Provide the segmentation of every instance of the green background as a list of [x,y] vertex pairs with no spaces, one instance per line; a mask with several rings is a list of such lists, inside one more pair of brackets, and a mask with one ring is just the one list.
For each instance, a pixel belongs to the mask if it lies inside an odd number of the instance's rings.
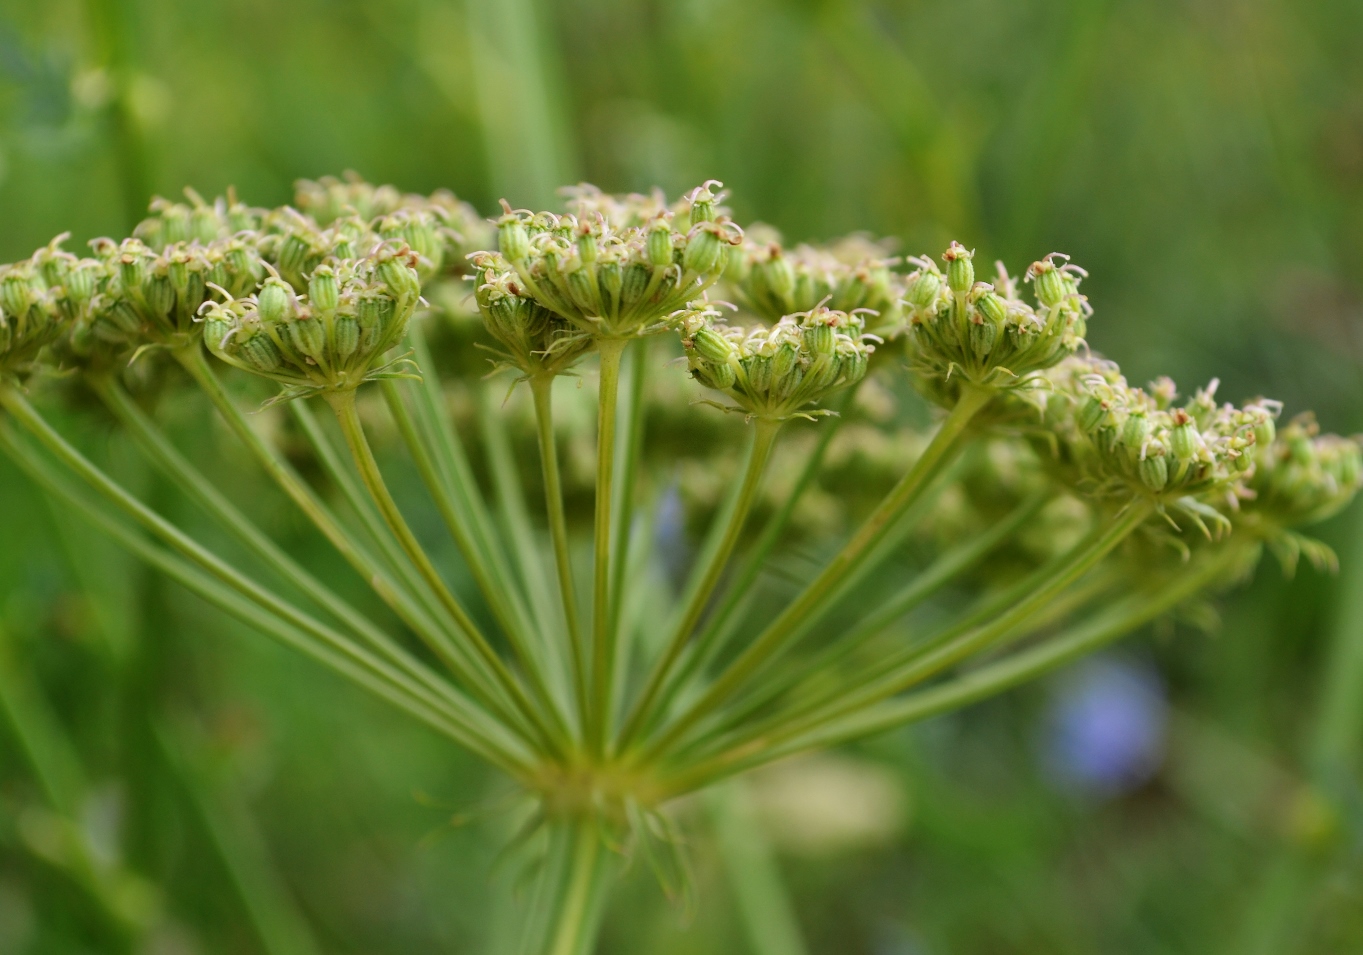
[[[827,239],[856,229],[899,238],[904,253],[937,252],[953,237],[1016,270],[1056,249],[1090,269],[1091,345],[1118,360],[1134,383],[1169,373],[1188,390],[1216,375],[1228,400],[1266,393],[1346,434],[1363,426],[1363,6],[1350,0],[964,0],[955,3],[792,0],[532,0],[329,2],[158,0],[0,3],[0,260],[13,261],[67,229],[77,242],[126,232],[153,193],[174,196],[187,184],[210,196],[232,185],[253,205],[287,202],[294,179],[349,170],[417,192],[447,186],[488,214],[503,195],[519,206],[552,203],[556,185],[586,179],[612,191],[661,186],[671,195],[710,176],[724,181],[737,220],[771,222],[793,240]],[[485,775],[470,759],[139,570],[0,464],[0,597],[5,635],[0,681],[27,716],[0,721],[0,953],[152,949],[170,952],[476,952],[495,942],[516,874],[494,869],[503,820]],[[1224,601],[1214,637],[1184,625],[1133,641],[1128,653],[1157,661],[1170,690],[1170,759],[1152,782],[1118,799],[1083,798],[1050,783],[1034,755],[1048,688],[1036,687],[859,750],[901,793],[899,825],[882,839],[818,853],[775,847],[809,951],[888,954],[1029,952],[1345,952],[1363,947],[1363,802],[1358,779],[1363,680],[1346,680],[1363,631],[1363,516],[1354,509],[1320,530],[1344,560],[1337,579],[1305,569],[1291,581],[1266,562],[1253,585]],[[697,834],[697,911],[679,912],[637,871],[621,892],[602,945],[609,952],[792,952],[780,931],[745,932],[723,869]],[[67,745],[85,769],[71,812],[109,845],[94,888],[43,858],[34,761],[61,775]],[[151,933],[119,932],[116,911],[139,912],[143,897],[163,900]],[[149,498],[165,492],[129,461],[126,474]]]

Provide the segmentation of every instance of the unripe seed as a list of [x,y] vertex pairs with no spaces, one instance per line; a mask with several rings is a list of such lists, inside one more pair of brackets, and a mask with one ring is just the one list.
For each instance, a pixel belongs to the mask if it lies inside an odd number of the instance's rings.
[[947,276],[949,287],[955,292],[962,293],[966,292],[974,285],[975,277],[973,262],[973,251],[967,250],[958,243],[953,241],[947,251],[943,254],[943,258],[947,263]]

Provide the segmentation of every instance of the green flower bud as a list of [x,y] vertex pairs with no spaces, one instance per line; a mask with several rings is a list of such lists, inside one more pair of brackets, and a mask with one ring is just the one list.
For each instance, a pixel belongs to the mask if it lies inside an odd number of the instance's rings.
[[792,342],[786,342],[777,351],[772,360],[773,390],[779,398],[786,398],[793,394],[799,386],[803,376],[803,369],[800,363],[798,349]]
[[987,356],[992,349],[998,334],[998,327],[994,322],[986,320],[978,315],[972,318],[969,328],[971,347],[978,356]]
[[216,352],[220,350],[224,339],[232,327],[231,323],[218,312],[208,314],[203,323],[203,341],[210,351]]
[[1109,410],[1106,402],[1094,395],[1089,395],[1079,409],[1078,422],[1085,432],[1093,433],[1106,420]]
[[732,366],[726,363],[710,363],[706,362],[693,374],[703,385],[719,390],[726,390],[732,387],[736,381],[736,374]]
[[332,328],[332,350],[338,362],[343,362],[356,352],[359,346],[361,331],[360,325],[355,318],[347,315],[341,315],[334,320]]
[[958,243],[953,241],[948,249],[943,255],[943,259],[947,264],[947,277],[949,286],[954,292],[963,293],[968,291],[974,286],[975,276],[973,264],[973,251],[968,250]]
[[782,254],[779,246],[772,245],[768,259],[759,266],[763,279],[770,290],[775,296],[784,302],[789,300],[794,290],[796,278],[794,270],[789,260]]
[[834,328],[829,324],[821,322],[802,328],[802,339],[807,349],[815,356],[826,356],[834,354],[836,346],[836,334]]
[[66,291],[69,298],[78,304],[82,304],[90,300],[95,293],[101,269],[96,263],[86,261],[81,263],[69,272],[66,279]]
[[339,304],[339,290],[334,270],[330,265],[323,265],[317,266],[309,280],[308,295],[313,308],[325,312],[335,311]]
[[578,256],[584,265],[595,263],[599,254],[599,250],[596,235],[585,225],[580,231],[577,240],[577,246]]
[[175,305],[176,292],[168,276],[149,275],[142,284],[142,293],[148,309],[155,317],[165,317]]
[[683,263],[685,269],[691,272],[702,274],[713,272],[722,264],[722,259],[727,245],[721,237],[717,228],[707,224],[693,231],[688,238],[684,254]]
[[755,355],[741,361],[751,391],[759,395],[769,391],[772,381],[772,374],[771,359],[765,356]]
[[1197,452],[1198,444],[1198,434],[1195,424],[1184,414],[1184,419],[1171,430],[1169,437],[1170,447],[1174,457],[1180,461],[1186,461],[1192,459]]
[[614,259],[600,262],[597,271],[597,280],[599,288],[615,302],[619,302],[623,284],[623,278],[620,263]]
[[646,250],[649,263],[655,267],[664,267],[672,264],[674,259],[672,232],[664,218],[655,219],[647,234],[646,245]]
[[268,325],[279,323],[294,316],[292,289],[281,280],[272,277],[265,282],[257,296],[257,310],[261,320]]
[[139,335],[142,330],[142,320],[127,300],[118,300],[111,306],[106,314],[110,321],[122,332],[124,336],[131,337]]
[[304,272],[312,251],[310,244],[301,236],[297,234],[291,234],[285,238],[280,248],[278,264],[280,271],[285,274],[295,276],[300,275]]
[[1070,294],[1063,275],[1055,265],[1052,257],[1048,256],[1043,260],[1033,263],[1028,272],[1028,277],[1032,279],[1038,301],[1048,307],[1056,306],[1065,300]]
[[1276,436],[1275,422],[1271,416],[1265,414],[1255,423],[1254,434],[1256,443],[1259,447],[1266,448],[1272,444]]
[[1123,425],[1121,433],[1121,442],[1130,451],[1139,453],[1150,435],[1150,425],[1146,413],[1143,409],[1138,409],[1131,412]]
[[1162,490],[1168,482],[1168,466],[1163,445],[1154,444],[1148,447],[1146,455],[1139,462],[1138,469],[1141,480],[1152,491]]
[[690,227],[694,228],[698,223],[712,221],[716,218],[716,210],[715,206],[716,198],[710,187],[722,188],[722,183],[711,180],[692,192],[690,199]]
[[706,361],[716,363],[727,363],[734,353],[733,343],[727,338],[710,328],[702,327],[690,337],[691,347]]
[[281,363],[281,356],[275,343],[265,333],[257,333],[239,342],[239,351],[241,359],[257,370],[268,373],[277,370]]
[[526,258],[530,252],[530,243],[528,233],[522,221],[504,205],[508,212],[498,222],[498,247],[504,257],[511,263],[516,263]]
[[407,262],[396,257],[388,257],[381,260],[378,267],[379,277],[390,290],[396,298],[417,299],[420,295],[420,283],[416,271]]
[[6,316],[17,318],[24,316],[32,305],[35,299],[31,284],[26,277],[13,273],[6,276],[0,284],[0,306]]
[[317,360],[323,355],[326,337],[326,330],[322,319],[313,317],[305,313],[285,326],[288,330],[290,342],[297,352]]
[[637,262],[630,265],[624,270],[620,292],[620,300],[622,307],[630,307],[638,301],[648,286],[650,275],[650,267]]
[[974,303],[976,308],[983,317],[997,328],[1003,327],[1007,319],[1007,306],[1005,301],[986,286]]
[[119,273],[123,288],[129,291],[140,289],[146,276],[146,268],[143,256],[135,252],[126,252],[119,257],[118,265]]
[[913,280],[908,289],[907,300],[910,305],[918,309],[926,308],[936,302],[941,289],[941,277],[939,273],[928,269],[920,269]]

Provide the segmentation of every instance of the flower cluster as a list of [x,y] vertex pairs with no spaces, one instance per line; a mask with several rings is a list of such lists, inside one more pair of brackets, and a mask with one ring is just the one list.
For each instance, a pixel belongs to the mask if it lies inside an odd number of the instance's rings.
[[230,364],[287,385],[280,398],[349,390],[368,380],[399,375],[399,362],[380,363],[385,353],[401,339],[421,296],[417,268],[420,257],[406,246],[381,243],[363,256],[355,257],[348,238],[341,234],[320,263],[310,267],[304,294],[275,274],[267,278],[256,295],[212,304],[204,313],[204,342],[213,353]]
[[[762,244],[746,241],[739,255],[732,256],[726,277],[743,307],[772,323],[785,316],[809,311],[823,304],[843,312],[862,310],[874,317],[873,327],[882,334],[898,330],[905,288],[903,278],[892,270],[895,261],[876,254],[881,250],[862,242],[843,249],[819,249],[803,244],[787,251],[777,240]],[[839,256],[840,251],[853,253]]]
[[1305,414],[1294,419],[1258,454],[1256,468],[1249,486],[1253,493],[1252,511],[1282,527],[1312,524],[1332,516],[1348,503],[1363,484],[1363,450],[1358,439],[1320,433],[1313,415]]
[[26,261],[0,267],[0,377],[25,375],[31,372],[43,348],[57,340],[75,318],[86,313],[100,285],[102,265],[92,260],[82,260],[62,250],[63,234]]
[[861,380],[866,374],[875,336],[867,335],[861,313],[838,311],[821,306],[804,313],[786,316],[769,327],[758,326],[747,330],[717,322],[719,313],[712,309],[697,310],[682,319],[683,344],[692,375],[704,386],[726,393],[751,417],[775,420],[821,412],[804,410],[837,390]]
[[958,376],[978,385],[1002,388],[1024,385],[1030,373],[1049,368],[1077,349],[1085,334],[1089,305],[1077,287],[1085,273],[1074,265],[1058,264],[1064,257],[1054,253],[1030,266],[1025,279],[1033,284],[1036,301],[1035,307],[1020,299],[1016,282],[999,262],[996,283],[976,282],[973,253],[954,241],[942,256],[945,271],[927,256],[909,260],[919,268],[909,276],[905,303],[908,313],[911,362],[927,391],[939,398],[945,383]]
[[625,339],[662,330],[668,317],[702,295],[723,273],[731,247],[742,241],[742,231],[716,209],[717,197],[707,184],[690,193],[685,220],[669,210],[660,211],[643,225],[619,225],[596,208],[581,215],[506,210],[498,222],[499,253],[477,252],[471,258],[481,283],[509,287],[512,281],[541,306],[595,338]]
[[493,353],[505,364],[517,369],[527,378],[564,374],[594,347],[593,339],[525,293],[516,274],[488,266],[475,274],[475,297],[487,331],[503,347]]
[[158,197],[150,205],[150,215],[134,228],[133,237],[141,240],[147,247],[158,252],[169,246],[181,243],[197,243],[204,245],[258,228],[266,215],[265,210],[250,207],[239,202],[231,191],[226,197],[219,197],[210,205],[193,189],[185,189],[188,203],[178,203]]

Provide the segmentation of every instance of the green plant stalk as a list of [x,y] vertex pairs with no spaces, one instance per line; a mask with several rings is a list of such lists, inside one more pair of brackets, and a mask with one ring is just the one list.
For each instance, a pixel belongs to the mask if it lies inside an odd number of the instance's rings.
[[759,419],[756,424],[738,492],[724,512],[717,516],[716,523],[722,530],[715,548],[702,557],[702,568],[683,601],[684,609],[663,652],[655,664],[621,734],[620,749],[627,749],[654,714],[659,694],[671,675],[672,669],[682,654],[716,587],[737,543],[761,484],[781,425],[778,421]]
[[1048,673],[1095,651],[1158,618],[1224,577],[1244,555],[1238,545],[1230,544],[1201,564],[1159,587],[1127,597],[1040,644],[979,667],[937,685],[835,721],[776,746],[742,752],[736,748],[712,760],[688,770],[664,785],[669,799],[711,785],[720,780],[796,753],[839,745],[968,706]]
[[485,400],[479,400],[479,415],[490,474],[495,487],[500,517],[514,548],[521,576],[531,596],[536,620],[532,634],[538,645],[531,652],[539,673],[538,681],[552,690],[552,698],[558,707],[556,717],[566,725],[571,721],[572,706],[568,662],[562,652],[563,644],[557,605],[552,600],[544,565],[542,549],[533,529],[524,497],[521,477],[515,461],[505,420],[496,406]]
[[812,453],[807,460],[793,488],[779,509],[769,520],[732,581],[725,590],[723,598],[710,616],[696,642],[697,646],[705,646],[715,639],[714,634],[725,629],[734,613],[747,596],[764,568],[767,559],[787,527],[799,502],[820,471],[829,446],[846,419],[843,415],[851,405],[859,384],[846,391],[838,407],[839,415],[819,421],[821,434]]
[[554,902],[548,945],[544,950],[545,955],[590,955],[594,947],[603,898],[603,855],[605,847],[596,822],[588,817],[573,823],[571,834],[571,849],[566,872],[567,878]]
[[[419,606],[412,589],[405,591],[381,568],[374,557],[344,527],[304,481],[260,436],[248,423],[205,360],[201,347],[197,342],[174,353],[176,358],[206,394],[220,416],[265,471],[321,532],[358,574],[371,585],[382,600],[434,650],[443,633],[428,609]],[[307,428],[303,416],[311,417],[299,401],[289,403],[295,414]]]
[[1013,512],[977,537],[948,550],[904,587],[847,633],[835,638],[821,651],[791,667],[743,701],[743,706],[717,724],[719,729],[729,729],[742,724],[778,697],[807,680],[835,667],[868,641],[954,579],[971,568],[1011,536],[1040,509],[1049,496],[1040,492],[1020,504]]
[[323,641],[183,560],[155,546],[107,514],[75,490],[52,467],[15,439],[6,426],[0,426],[0,446],[40,487],[75,508],[122,547],[199,596],[257,630],[314,659],[480,755],[517,779],[527,779],[531,774],[521,739],[508,737],[502,726],[471,706],[467,712],[450,708],[449,703],[426,693],[357,648],[343,644],[333,649]]
[[[419,367],[432,370],[411,386],[416,397],[415,412],[418,421],[435,452],[442,474],[455,492],[470,527],[497,579],[508,581],[512,580],[508,561],[493,527],[490,509],[483,498],[470,466],[467,454],[450,417],[421,324],[414,321],[409,328],[408,338]],[[520,597],[513,591],[509,596],[514,602]]]
[[78,755],[56,714],[43,694],[32,671],[14,658],[10,635],[0,626],[0,716],[6,717],[19,748],[31,767],[33,775],[47,802],[58,813],[72,817],[78,812],[81,799],[87,788],[85,773]]
[[622,446],[618,448],[618,481],[613,508],[615,535],[612,571],[610,625],[612,632],[619,634],[625,575],[629,562],[629,546],[633,523],[634,499],[640,454],[642,450],[644,417],[644,374],[650,341],[646,338],[640,338],[629,348],[630,366],[628,401],[624,412],[627,420],[625,439]]
[[381,550],[389,566],[401,577],[410,597],[409,606],[421,608],[422,616],[417,619],[424,627],[413,629],[432,652],[466,682],[484,704],[519,728],[526,738],[534,738],[535,730],[523,717],[484,660],[450,637],[458,632],[458,625],[428,586],[376,510],[371,498],[357,483],[351,470],[343,464],[340,455],[306,403],[300,400],[289,403],[290,409],[325,469]]
[[941,465],[949,458],[973,418],[993,397],[992,391],[963,384],[960,398],[918,460],[826,567],[753,643],[741,653],[696,702],[670,725],[645,751],[645,761],[672,746],[695,724],[722,704],[767,662],[783,651],[800,628],[807,627],[826,609],[830,599],[840,591],[842,580],[854,573],[895,524],[897,518],[917,500]]
[[598,438],[596,484],[595,491],[592,662],[587,731],[588,751],[598,756],[604,753],[606,740],[612,720],[611,707],[616,653],[615,640],[610,628],[611,528],[618,388],[621,356],[627,342],[620,339],[602,339],[598,345],[600,357],[600,382],[598,404]]
[[1025,597],[991,620],[933,648],[902,665],[878,669],[880,676],[856,690],[842,693],[835,699],[808,714],[785,716],[743,736],[734,748],[774,746],[880,702],[983,650],[1039,612],[1067,588],[1090,570],[1147,519],[1154,506],[1142,498],[1130,503],[1103,532],[1076,548],[1052,571],[1044,582],[1038,582]]
[[455,621],[473,651],[493,672],[501,688],[512,698],[518,711],[535,729],[544,745],[556,756],[565,753],[561,727],[552,726],[546,717],[553,707],[548,699],[532,700],[449,589],[410,528],[387,487],[359,420],[353,391],[329,392],[326,397],[335,414],[362,480],[382,515],[405,552]]
[[[470,703],[451,691],[435,697],[430,690],[378,660],[339,633],[317,621],[225,563],[133,497],[63,440],[9,385],[0,387],[0,401],[54,456],[120,510],[226,586],[269,616],[319,642],[379,677],[446,714],[465,720],[477,712]],[[31,473],[42,475],[41,487],[66,485],[3,428],[0,433],[5,449]],[[126,540],[126,533],[117,539]]]
[[546,510],[555,563],[563,615],[565,619],[574,691],[580,725],[586,727],[587,687],[586,654],[573,574],[560,468],[553,419],[552,377],[532,377],[529,382],[534,404]]
[[538,671],[538,658],[528,648],[527,642],[532,628],[529,621],[517,613],[506,597],[506,583],[491,579],[476,547],[436,471],[436,466],[417,432],[416,427],[394,382],[390,380],[380,383],[383,395],[400,433],[425,484],[472,573],[477,584],[521,665],[534,680],[542,685],[542,675]]
[[137,405],[122,387],[112,380],[102,378],[91,382],[93,388],[146,454],[184,493],[198,504],[252,553],[316,604],[363,639],[392,663],[434,691],[447,696],[455,692],[451,686],[400,646],[370,620],[341,598],[289,556],[217,490],[200,471],[187,461]]
[[[662,690],[651,717],[644,725],[643,732],[651,732],[662,715],[666,713],[682,687],[687,686],[693,675],[708,668],[742,621],[743,609],[752,596],[753,587],[764,567],[767,559],[786,528],[800,499],[818,474],[828,447],[844,419],[837,417],[824,422],[821,437],[790,493],[778,511],[769,519],[760,536],[744,559],[742,568],[724,591],[720,603],[710,615]],[[840,408],[846,410],[855,391],[855,387],[846,393]]]

